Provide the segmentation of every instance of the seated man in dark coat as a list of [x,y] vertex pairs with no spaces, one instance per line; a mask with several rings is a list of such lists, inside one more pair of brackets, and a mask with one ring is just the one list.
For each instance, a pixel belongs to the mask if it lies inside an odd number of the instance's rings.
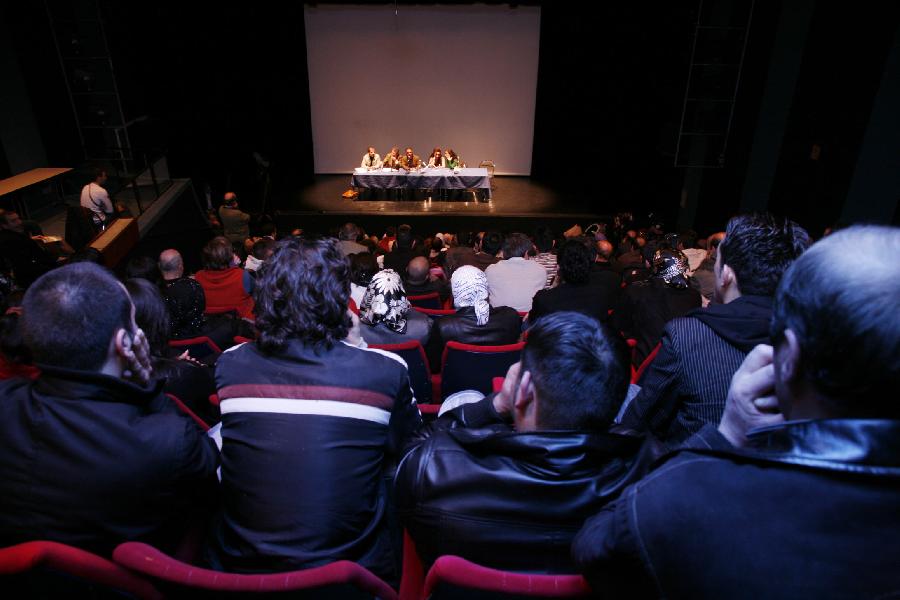
[[573,536],[587,516],[612,499],[642,472],[642,439],[607,432],[628,388],[628,364],[623,342],[595,320],[579,313],[559,311],[540,320],[532,327],[520,362],[510,368],[500,393],[449,411],[423,432],[417,446],[403,459],[394,485],[400,519],[413,538],[422,560],[429,564],[442,554],[454,554],[493,568],[539,572],[573,572],[569,549]]
[[622,294],[613,317],[613,326],[627,337],[636,339],[637,343],[634,355],[634,366],[638,366],[660,341],[666,324],[672,319],[682,316],[701,305],[701,297],[698,292],[688,287],[688,282],[685,274],[689,265],[685,256],[676,250],[662,249],[652,254],[652,275],[649,280],[636,282],[628,286]]
[[705,442],[705,449],[678,451],[644,480],[630,487],[616,503],[588,521],[573,544],[574,555],[599,597],[742,598],[887,598],[900,590],[900,556],[897,535],[900,525],[900,450],[900,319],[895,302],[900,295],[900,229],[883,227],[855,227],[831,235],[811,247],[786,270],[775,297],[771,333],[774,346],[758,345],[735,374],[718,431],[708,424],[690,442]]
[[107,555],[121,542],[138,539],[169,551],[187,530],[192,510],[208,507],[215,500],[217,455],[215,444],[161,393],[162,381],[150,382],[149,353],[145,336],[134,322],[134,308],[124,287],[100,266],[82,262],[54,270],[38,279],[27,291],[22,308],[23,337],[42,373],[38,380],[9,379],[0,386],[0,546],[35,540],[53,540]]
[[535,294],[528,318],[528,322],[535,322],[544,315],[560,311],[576,311],[593,317],[601,322],[607,322],[609,310],[613,308],[619,292],[618,277],[610,271],[614,279],[612,287],[592,276],[592,258],[590,249],[579,239],[570,239],[561,245],[557,258],[557,263],[562,283],[555,288],[540,290]]
[[715,268],[715,292],[717,303],[672,320],[666,325],[660,350],[641,382],[641,391],[630,404],[622,420],[623,425],[636,429],[650,428],[656,436],[676,445],[700,429],[703,423],[719,424],[731,378],[749,351],[759,343],[769,343],[769,328],[772,298],[784,271],[809,245],[808,233],[794,222],[767,214],[737,216],[729,222],[724,240],[719,247]]
[[489,291],[485,273],[476,267],[467,265],[457,268],[450,280],[456,313],[438,318],[432,328],[426,351],[433,372],[440,372],[442,353],[447,341],[478,345],[503,345],[516,343],[521,335],[521,318],[512,307],[492,307],[488,300]]

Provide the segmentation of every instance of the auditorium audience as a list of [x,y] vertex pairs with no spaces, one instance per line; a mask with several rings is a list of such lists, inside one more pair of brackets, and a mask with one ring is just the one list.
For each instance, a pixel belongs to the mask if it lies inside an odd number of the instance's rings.
[[529,237],[521,233],[512,233],[504,239],[502,250],[504,259],[485,268],[489,288],[491,306],[509,306],[520,312],[528,312],[531,308],[534,294],[545,287],[547,280],[547,271],[542,265],[532,260],[526,260],[534,255],[534,246]]
[[241,318],[253,318],[254,301],[251,295],[255,280],[247,271],[237,266],[239,263],[230,243],[223,237],[215,237],[204,246],[202,256],[203,269],[197,272],[194,277],[204,290],[207,311],[234,310]]
[[358,308],[361,304],[367,288],[373,277],[380,269],[375,256],[368,253],[357,253],[349,256],[350,262],[350,269],[351,287],[350,296]]
[[433,293],[438,293],[441,303],[451,298],[450,288],[446,281],[439,279],[433,279],[430,275],[430,265],[428,260],[424,257],[414,257],[408,264],[406,268],[406,277],[404,280],[404,286],[406,291],[409,296],[415,296]]
[[256,312],[259,341],[240,345],[220,356],[215,370],[222,417],[222,510],[205,553],[207,561],[217,569],[244,572],[274,572],[317,566],[343,559],[355,561],[388,581],[395,576],[395,559],[386,522],[388,509],[383,485],[391,457],[397,455],[420,422],[405,365],[394,355],[345,343],[353,322],[348,307],[350,284],[349,265],[337,240],[284,240],[258,279]]
[[729,385],[734,374],[750,350],[757,345],[769,342],[772,298],[783,273],[810,244],[806,231],[792,221],[766,214],[736,216],[729,222],[724,239],[719,247],[715,267],[715,304],[689,312],[685,317],[673,319],[665,327],[659,352],[641,382],[641,390],[631,403],[621,423],[635,429],[649,429],[658,437],[675,444],[684,440],[706,423],[717,424],[721,418]]
[[501,392],[450,411],[419,433],[414,449],[402,460],[394,486],[401,521],[413,538],[419,555],[428,566],[440,555],[454,554],[493,568],[540,572],[574,572],[569,551],[571,540],[585,519],[613,498],[642,472],[636,463],[642,439],[607,432],[628,388],[628,365],[624,344],[592,318],[573,312],[558,312],[539,320],[531,330],[520,361],[508,370]]
[[634,354],[634,366],[640,365],[661,339],[665,324],[674,318],[681,316],[701,305],[701,298],[699,293],[689,287],[687,278],[685,274],[688,267],[686,258],[677,250],[663,249],[652,253],[652,276],[647,280],[637,281],[627,286],[621,295],[613,317],[613,325],[627,337],[635,339],[637,343]]
[[383,268],[390,269],[398,273],[403,273],[410,261],[417,256],[421,256],[422,252],[418,246],[417,242],[414,238],[411,226],[407,224],[403,224],[397,228],[396,237],[391,250],[384,255]]
[[592,263],[591,252],[582,239],[570,239],[563,243],[558,252],[558,268],[560,284],[552,289],[539,290],[534,297],[531,311],[528,316],[528,322],[533,323],[548,314],[561,311],[576,311],[592,317],[600,322],[606,322],[609,312],[615,305],[619,293],[618,278],[613,274],[615,280],[612,288],[592,281],[591,273]]
[[400,275],[393,270],[387,269],[374,274],[359,305],[360,333],[367,344],[395,344],[413,340],[419,341],[425,347],[433,323],[427,315],[411,309]]
[[544,287],[549,288],[555,281],[558,270],[557,263],[557,255],[553,252],[555,245],[555,240],[553,232],[548,227],[538,227],[535,233],[534,242],[537,252],[533,258],[533,260],[545,268],[547,275],[547,279]]
[[52,254],[44,249],[43,245],[31,238],[25,231],[23,223],[18,214],[14,211],[0,209],[0,256],[9,261],[16,281],[21,285],[26,287],[40,276],[56,266],[57,260]]
[[163,391],[174,395],[209,424],[218,422],[218,411],[208,403],[208,397],[216,392],[212,369],[203,364],[192,359],[186,351],[180,353],[168,347],[170,336],[168,312],[158,288],[145,279],[128,279],[125,285],[135,309],[135,323],[144,333],[148,343],[152,368],[154,377],[164,381]]
[[757,345],[734,375],[719,428],[706,424],[690,448],[672,454],[649,477],[627,489],[619,500],[588,521],[573,543],[573,555],[599,597],[782,598],[887,598],[900,588],[896,532],[900,526],[900,451],[900,408],[896,401],[900,380],[900,324],[895,303],[900,294],[900,229],[870,226],[839,231],[816,243],[787,269],[775,294],[770,345]]
[[22,308],[22,332],[27,345],[43,374],[35,381],[14,378],[0,383],[0,537],[0,544],[9,545],[32,540],[55,540],[108,556],[120,542],[139,539],[170,552],[192,522],[192,511],[210,506],[215,501],[217,452],[214,443],[161,393],[162,382],[151,380],[151,367],[146,338],[134,320],[134,308],[124,287],[105,269],[87,262],[59,268],[39,278],[27,291]]
[[247,256],[244,267],[246,271],[248,271],[255,276],[258,271],[269,257],[273,254],[276,246],[274,238],[264,237],[259,239],[253,244],[251,254]]
[[348,222],[343,225],[339,231],[339,238],[342,251],[345,256],[353,254],[368,252],[368,248],[358,243],[358,239],[360,235],[360,230],[356,224]]
[[451,279],[451,286],[456,314],[440,317],[433,326],[426,352],[433,372],[440,372],[441,356],[447,341],[454,341],[467,344],[492,345],[502,345],[516,343],[521,333],[521,318],[513,308],[505,306],[493,307],[489,302],[489,292],[487,278],[484,272],[476,267],[467,265],[457,268]]
[[487,232],[481,232],[476,238],[474,248],[475,252],[474,257],[474,265],[484,271],[489,266],[495,264],[501,260],[497,255],[500,251],[502,247],[504,239],[500,233],[495,231],[489,231]]

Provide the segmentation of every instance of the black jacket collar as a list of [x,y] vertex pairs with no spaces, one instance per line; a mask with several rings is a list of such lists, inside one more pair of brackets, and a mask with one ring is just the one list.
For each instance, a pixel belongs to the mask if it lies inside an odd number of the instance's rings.
[[41,374],[35,383],[35,390],[39,393],[61,398],[78,400],[88,398],[95,400],[113,402],[124,402],[137,405],[146,405],[160,395],[164,384],[164,380],[154,380],[145,387],[122,379],[99,373],[44,365],[37,365],[41,370]]

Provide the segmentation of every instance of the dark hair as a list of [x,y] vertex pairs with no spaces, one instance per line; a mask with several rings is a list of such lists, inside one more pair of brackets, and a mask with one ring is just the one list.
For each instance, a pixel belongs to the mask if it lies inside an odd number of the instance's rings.
[[398,227],[396,235],[395,247],[399,249],[408,249],[412,248],[413,237],[411,226],[405,224]]
[[523,257],[533,248],[533,244],[530,238],[526,235],[522,233],[511,233],[503,240],[503,254],[504,258],[519,257]]
[[771,330],[772,341],[779,344],[788,328],[796,335],[800,348],[799,374],[811,383],[837,412],[857,417],[900,418],[900,405],[895,401],[900,387],[900,318],[897,313],[897,300],[900,296],[900,270],[896,258],[900,250],[900,229],[881,226],[856,226],[832,234],[815,244],[785,271],[775,296]]
[[107,173],[106,169],[101,167],[94,167],[90,169],[91,182],[95,181],[99,178]]
[[538,426],[542,429],[571,430],[603,430],[611,424],[626,396],[629,380],[628,358],[622,339],[590,316],[568,311],[561,311],[542,317],[530,328],[526,345],[522,353],[522,369],[530,372],[538,397]]
[[348,222],[341,227],[339,231],[339,239],[343,241],[356,241],[359,236],[359,228],[353,223]]
[[338,242],[332,239],[314,240],[289,240],[279,243],[279,247],[270,259],[256,284],[255,301],[256,325],[260,332],[258,347],[265,352],[272,353],[282,350],[292,338],[314,346],[329,348],[347,336],[352,321],[347,313],[350,288],[350,263],[344,256]]
[[131,301],[120,283],[104,268],[92,263],[82,262],[61,267],[45,274],[32,284],[24,297],[22,328],[25,341],[32,353],[35,362],[58,367],[94,371],[99,370],[106,360],[111,339],[120,327],[131,331]]
[[275,223],[271,221],[267,221],[260,224],[258,230],[260,236],[266,237],[270,237],[274,238],[276,233],[276,227]]
[[537,228],[536,227],[534,243],[540,252],[545,253],[552,250],[555,237],[551,229],[547,227],[542,226]]
[[204,269],[211,270],[224,270],[229,268],[232,264],[234,252],[231,242],[226,238],[222,236],[217,236],[210,240],[204,247],[202,251],[202,262]]
[[359,253],[350,255],[350,278],[351,282],[359,286],[364,287],[368,286],[372,278],[380,269],[376,257],[368,253]]
[[141,255],[132,258],[126,265],[125,274],[126,279],[131,279],[138,278],[147,280],[156,284],[160,281],[161,277],[157,261],[150,257],[145,255]]
[[148,342],[152,355],[160,357],[165,355],[170,334],[170,325],[168,311],[158,288],[145,279],[137,278],[127,280],[125,285],[135,309],[135,323],[143,330]]
[[559,250],[557,257],[557,261],[559,268],[559,273],[564,281],[568,284],[580,285],[588,282],[591,264],[591,252],[580,240],[572,239],[563,243]]
[[695,248],[697,243],[697,234],[694,230],[688,229],[679,233],[678,236],[685,249]]
[[753,213],[734,217],[727,224],[725,236],[719,247],[722,265],[728,265],[734,271],[741,294],[770,296],[774,294],[782,275],[789,265],[810,246],[810,238],[806,231],[793,221],[766,213]]
[[254,243],[252,250],[252,255],[259,260],[266,260],[274,251],[276,247],[276,243],[273,239],[267,238],[263,238]]
[[485,233],[481,240],[481,248],[482,252],[495,256],[500,250],[503,244],[503,238],[500,233],[494,231],[490,231]]

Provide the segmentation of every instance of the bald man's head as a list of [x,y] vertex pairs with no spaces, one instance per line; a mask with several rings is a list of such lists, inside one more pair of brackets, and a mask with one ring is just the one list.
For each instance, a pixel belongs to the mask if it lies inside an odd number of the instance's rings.
[[233,192],[228,192],[224,194],[224,204],[229,205],[236,204],[237,200],[237,195]]
[[172,280],[180,278],[183,274],[184,268],[182,257],[178,251],[174,249],[167,249],[160,254],[158,263],[159,269],[163,276],[163,280]]
[[609,242],[605,240],[601,240],[596,243],[597,255],[597,262],[608,262],[612,256],[613,250],[613,245]]
[[900,407],[895,399],[900,384],[900,325],[896,302],[900,295],[900,228],[878,226],[856,226],[835,233],[816,243],[793,263],[783,275],[775,299],[770,333],[775,347],[776,392],[783,412],[790,419],[792,407],[815,405],[817,414],[856,418],[900,418]]
[[707,240],[707,256],[710,258],[715,258],[717,253],[718,246],[720,245],[722,241],[725,237],[725,232],[718,232],[709,236]]
[[429,261],[425,258],[420,256],[412,259],[409,263],[407,267],[408,281],[411,283],[424,283],[428,278],[430,267]]

